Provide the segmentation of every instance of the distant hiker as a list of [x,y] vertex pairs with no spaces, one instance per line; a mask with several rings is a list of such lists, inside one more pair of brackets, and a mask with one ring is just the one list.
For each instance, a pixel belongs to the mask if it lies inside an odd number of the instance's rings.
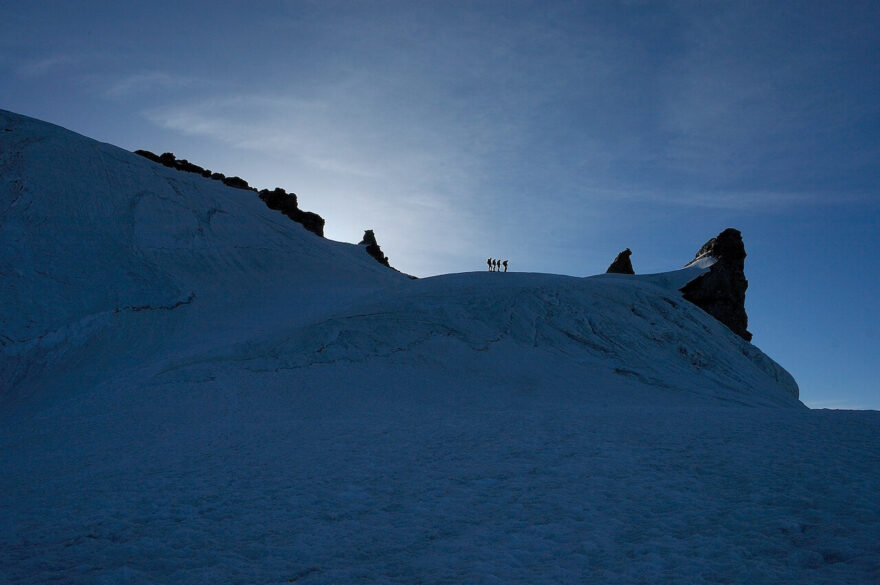
[[504,269],[505,274],[508,270],[508,260],[505,260],[502,262]]
[[500,260],[496,259],[494,260],[495,270],[496,272],[500,271]]
[[488,267],[490,272],[493,271],[493,261],[490,257],[487,261]]

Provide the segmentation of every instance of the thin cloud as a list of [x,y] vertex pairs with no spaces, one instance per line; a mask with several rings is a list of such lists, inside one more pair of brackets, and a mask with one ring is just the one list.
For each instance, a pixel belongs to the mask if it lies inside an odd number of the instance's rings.
[[144,112],[148,120],[162,127],[191,135],[204,136],[234,147],[267,152],[291,149],[295,144],[294,139],[288,131],[300,122],[309,117],[308,109],[314,113],[315,105],[292,99],[260,95],[231,95],[200,100],[150,109]]
[[462,185],[477,173],[469,172],[477,163],[472,160],[451,129],[445,135],[428,126],[402,127],[398,120],[389,120],[388,110],[368,110],[360,102],[361,94],[350,92],[343,97],[328,90],[325,97],[308,100],[285,96],[256,94],[234,95],[151,109],[144,114],[154,124],[189,135],[202,136],[230,146],[278,157],[294,158],[302,165],[330,174],[349,175],[354,179],[404,180],[421,183],[421,178],[436,178],[437,183]]
[[649,191],[622,193],[616,196],[633,201],[647,201],[672,206],[727,211],[758,212],[765,211],[778,211],[802,206],[821,205],[845,205],[868,200],[870,195],[848,192],[755,190],[704,190],[691,192],[667,192]]
[[351,146],[359,140],[353,133],[347,136],[343,129],[328,120],[332,117],[322,103],[273,96],[255,95],[240,95],[206,100],[194,104],[173,106],[147,111],[147,118],[161,127],[196,136],[203,136],[233,147],[277,156],[281,154],[297,157],[304,164],[323,171],[360,177],[379,177],[378,173],[371,167],[358,162]]
[[164,91],[191,87],[204,84],[204,82],[195,78],[176,75],[157,71],[129,75],[112,83],[106,91],[106,95],[113,98],[130,97],[134,95],[157,91]]
[[54,55],[37,59],[27,60],[18,66],[17,70],[18,74],[25,77],[34,78],[42,77],[62,67],[75,63],[76,59],[69,55]]
[[330,157],[302,156],[302,159],[307,163],[321,170],[358,177],[367,178],[378,178],[380,174],[363,167],[356,166],[336,158]]
[[723,191],[665,195],[664,199],[671,204],[698,208],[748,212],[781,210],[797,206],[823,204],[841,204],[854,202],[861,198],[857,195],[846,193],[799,192],[774,191]]
[[[283,169],[267,180],[297,191],[304,207],[321,213],[327,220],[327,237],[348,241],[359,238],[365,229],[375,229],[389,250],[411,250],[413,241],[434,230],[450,242],[464,242],[476,229],[473,207],[483,205],[474,194],[481,175],[479,158],[471,156],[454,127],[443,133],[430,126],[404,125],[389,117],[388,110],[362,110],[363,94],[356,91],[336,92],[331,88],[322,93],[321,98],[305,99],[274,94],[246,94],[225,96],[150,109],[143,114],[155,125],[191,136],[199,136],[238,149],[259,153],[260,157],[284,161]],[[421,263],[424,259],[416,259],[410,251],[397,254],[401,269]],[[246,166],[234,171],[246,177]],[[319,206],[310,202],[310,196],[320,200]]]

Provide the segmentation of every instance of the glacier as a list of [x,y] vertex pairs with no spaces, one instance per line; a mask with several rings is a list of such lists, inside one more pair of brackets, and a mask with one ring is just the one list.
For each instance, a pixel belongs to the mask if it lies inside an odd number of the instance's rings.
[[375,262],[360,246],[320,238],[266,206],[253,193],[172,169],[38,120],[0,110],[0,498],[0,581],[12,583],[633,583],[877,582],[880,577],[880,416],[875,412],[810,411],[798,399],[797,383],[779,364],[683,298],[678,289],[708,268],[708,259],[663,274],[578,277],[550,274],[467,272],[412,280]]

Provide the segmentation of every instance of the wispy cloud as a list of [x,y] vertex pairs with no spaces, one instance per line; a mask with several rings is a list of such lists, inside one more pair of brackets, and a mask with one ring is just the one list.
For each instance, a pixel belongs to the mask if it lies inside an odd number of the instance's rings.
[[[794,92],[807,73],[810,59],[787,58],[784,49],[771,54],[782,62],[752,62],[737,55],[754,30],[769,31],[733,7],[714,21],[713,10],[690,10],[688,18],[666,18],[666,8],[639,19],[613,10],[602,15],[611,26],[597,25],[594,11],[561,4],[526,19],[507,19],[473,6],[458,14],[416,8],[327,10],[315,6],[316,17],[285,20],[286,38],[311,38],[309,51],[293,51],[287,67],[297,75],[272,78],[272,91],[233,92],[150,108],[146,117],[161,127],[281,160],[296,189],[309,184],[327,194],[327,201],[353,225],[384,210],[400,220],[431,228],[415,219],[416,212],[449,221],[443,225],[465,240],[468,229],[482,237],[504,231],[513,238],[555,222],[559,232],[596,231],[604,214],[656,213],[658,209],[710,211],[715,215],[770,211],[855,198],[857,190],[810,180],[810,166],[838,164],[817,158],[816,140],[802,134],[816,103]],[[153,82],[172,86],[177,80],[138,78],[119,87],[120,94]]]
[[134,95],[151,92],[193,87],[197,85],[204,85],[204,81],[192,77],[177,75],[159,71],[152,71],[128,75],[112,82],[106,91],[106,95],[113,98],[130,97]]
[[[477,205],[474,194],[480,175],[480,161],[460,142],[460,134],[452,127],[444,134],[431,125],[401,125],[387,109],[364,109],[362,92],[326,88],[319,96],[308,99],[268,93],[236,94],[153,108],[143,114],[160,127],[192,136],[199,136],[235,149],[257,153],[260,157],[244,157],[242,161],[269,158],[285,170],[273,180],[300,193],[301,200],[308,209],[308,197],[301,194],[311,192],[322,202],[316,210],[328,219],[327,234],[332,238],[350,240],[361,236],[362,230],[373,226],[392,249],[406,249],[408,254],[430,254],[414,244],[434,229],[452,244],[466,242],[476,229],[471,205]],[[404,257],[397,260],[404,270],[408,264],[426,266],[425,260]],[[234,170],[246,177],[247,168]]]
[[748,212],[765,211],[778,211],[797,206],[811,205],[846,204],[864,200],[866,196],[860,194],[847,192],[789,191],[756,190],[750,191],[731,191],[719,190],[690,193],[664,193],[661,198],[669,204],[699,208]]
[[651,213],[658,207],[669,207],[686,208],[727,212],[776,212],[800,206],[825,205],[842,205],[864,201],[873,195],[865,193],[830,191],[801,191],[702,189],[664,190],[640,187],[626,188],[604,185],[598,185],[585,188],[595,204],[636,206],[647,203],[652,204]]
[[[366,138],[357,127],[346,128],[343,123],[334,121],[335,116],[326,103],[266,94],[239,94],[150,109],[145,114],[148,119],[162,127],[189,135],[206,137],[232,147],[268,154],[291,156],[316,169],[361,177],[377,177],[376,169],[382,152],[371,151],[364,142]],[[372,164],[366,161],[372,157]]]
[[45,57],[25,60],[17,68],[18,74],[25,77],[34,78],[45,76],[62,67],[75,63],[76,59],[70,55],[51,55]]

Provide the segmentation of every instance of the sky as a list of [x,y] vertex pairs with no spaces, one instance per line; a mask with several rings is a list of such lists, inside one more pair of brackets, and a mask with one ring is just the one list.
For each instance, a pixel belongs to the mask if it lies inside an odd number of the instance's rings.
[[0,108],[38,118],[129,150],[167,151],[214,171],[241,176],[256,188],[282,187],[298,195],[301,208],[324,216],[326,237],[355,244],[371,228],[394,267],[419,277],[486,269],[486,257],[510,259],[510,270],[587,276],[604,272],[617,253],[629,246],[637,274],[673,270],[687,263],[704,242],[729,226],[741,230],[746,248],[747,306],[754,343],[795,375],[804,403],[815,408],[880,408],[880,267],[880,4],[871,1],[725,2],[701,1],[492,2],[334,1],[115,2],[91,1],[0,2],[4,33],[0,39]]

